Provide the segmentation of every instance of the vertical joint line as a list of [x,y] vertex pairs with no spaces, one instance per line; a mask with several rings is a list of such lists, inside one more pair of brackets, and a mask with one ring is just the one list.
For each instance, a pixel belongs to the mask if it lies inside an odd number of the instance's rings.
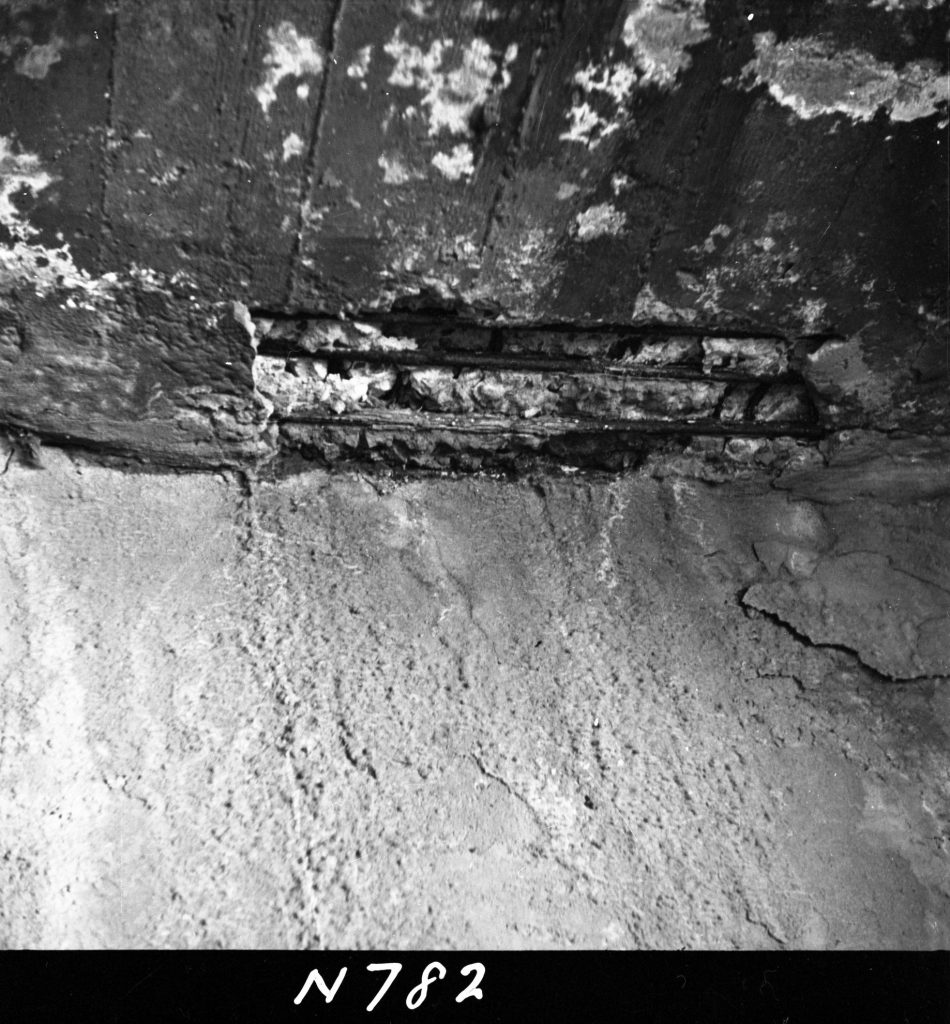
[[302,238],[305,227],[304,218],[304,206],[313,190],[314,180],[325,118],[330,80],[334,70],[338,43],[347,0],[337,0],[330,28],[330,37],[326,68],[320,87],[320,92],[315,112],[298,200],[298,220],[296,236],[290,260],[290,270],[288,303],[292,301],[296,288],[297,268],[302,248]]
[[108,99],[105,130],[102,141],[102,181],[100,195],[100,226],[105,228],[105,232],[100,232],[98,248],[98,260],[101,266],[103,260],[104,234],[111,234],[111,226],[107,213],[107,200],[109,187],[111,183],[114,158],[111,155],[110,142],[113,136],[115,123],[116,64],[118,48],[120,5],[117,4],[111,16],[109,68],[107,81]]

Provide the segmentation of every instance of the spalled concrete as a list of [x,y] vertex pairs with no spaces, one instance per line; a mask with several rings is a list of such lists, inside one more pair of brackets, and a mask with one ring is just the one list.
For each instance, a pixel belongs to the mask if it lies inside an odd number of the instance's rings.
[[775,337],[820,346],[807,370],[813,395],[836,426],[941,431],[947,419],[947,179],[946,4],[736,3],[718,0],[532,0],[517,4],[272,0],[266,11],[216,0],[85,0],[70,4],[0,2],[0,424],[68,443],[110,449],[173,465],[250,465],[273,447],[251,377],[252,350],[231,321],[235,301],[265,317],[303,314],[356,320],[409,307],[475,314],[484,324],[652,327]]

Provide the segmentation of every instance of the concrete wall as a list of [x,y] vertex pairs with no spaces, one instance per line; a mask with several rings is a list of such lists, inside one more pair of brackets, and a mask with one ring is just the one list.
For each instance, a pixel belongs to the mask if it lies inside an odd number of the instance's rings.
[[[821,504],[804,505],[751,480],[715,488],[675,473],[582,481],[570,476],[514,484],[489,478],[397,482],[318,472],[248,486],[231,477],[136,475],[78,463],[52,452],[42,472],[12,462],[0,481],[0,562],[3,743],[0,758],[0,944],[8,947],[125,946],[927,948],[950,942],[948,700],[940,681],[924,677],[895,686],[878,674],[874,630],[889,614],[870,601],[858,630],[831,605],[819,643],[790,633],[774,617],[743,611],[735,590],[749,586],[804,630],[787,603],[809,556],[837,548]],[[811,579],[817,584],[849,571],[848,555],[828,556]]]
[[56,3],[0,3],[0,361],[0,420],[23,430],[178,463],[248,461],[271,453],[274,442],[251,379],[252,348],[229,314],[232,300],[265,312],[357,315],[409,303],[505,323],[619,324],[748,331],[828,342],[810,375],[832,427],[843,408],[851,426],[935,428],[946,416],[947,141],[946,4],[914,2],[658,0],[512,4],[280,0],[263,6],[182,0]]

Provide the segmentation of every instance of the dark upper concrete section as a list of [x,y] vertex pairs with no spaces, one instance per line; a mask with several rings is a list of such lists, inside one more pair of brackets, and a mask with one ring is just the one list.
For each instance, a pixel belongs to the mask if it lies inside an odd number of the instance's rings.
[[253,389],[251,343],[232,302],[267,313],[362,314],[415,303],[508,323],[661,325],[814,339],[805,372],[826,424],[935,430],[947,412],[947,5],[939,0],[522,0],[274,0],[265,4],[222,0],[5,0],[0,9],[0,420],[24,429],[185,462],[242,460],[268,452],[267,411]]

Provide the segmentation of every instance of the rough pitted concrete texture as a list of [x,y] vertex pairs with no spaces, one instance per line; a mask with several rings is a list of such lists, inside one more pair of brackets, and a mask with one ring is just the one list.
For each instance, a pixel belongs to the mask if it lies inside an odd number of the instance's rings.
[[945,947],[950,939],[950,757],[950,697],[935,681],[884,684],[845,652],[806,646],[776,622],[740,607],[725,490],[631,475],[606,481],[554,478],[514,484],[482,478],[390,482],[316,472],[248,487],[227,477],[129,475],[44,452],[45,470],[30,470],[12,460],[0,481],[0,669],[2,693],[0,942],[5,946],[546,947]]

